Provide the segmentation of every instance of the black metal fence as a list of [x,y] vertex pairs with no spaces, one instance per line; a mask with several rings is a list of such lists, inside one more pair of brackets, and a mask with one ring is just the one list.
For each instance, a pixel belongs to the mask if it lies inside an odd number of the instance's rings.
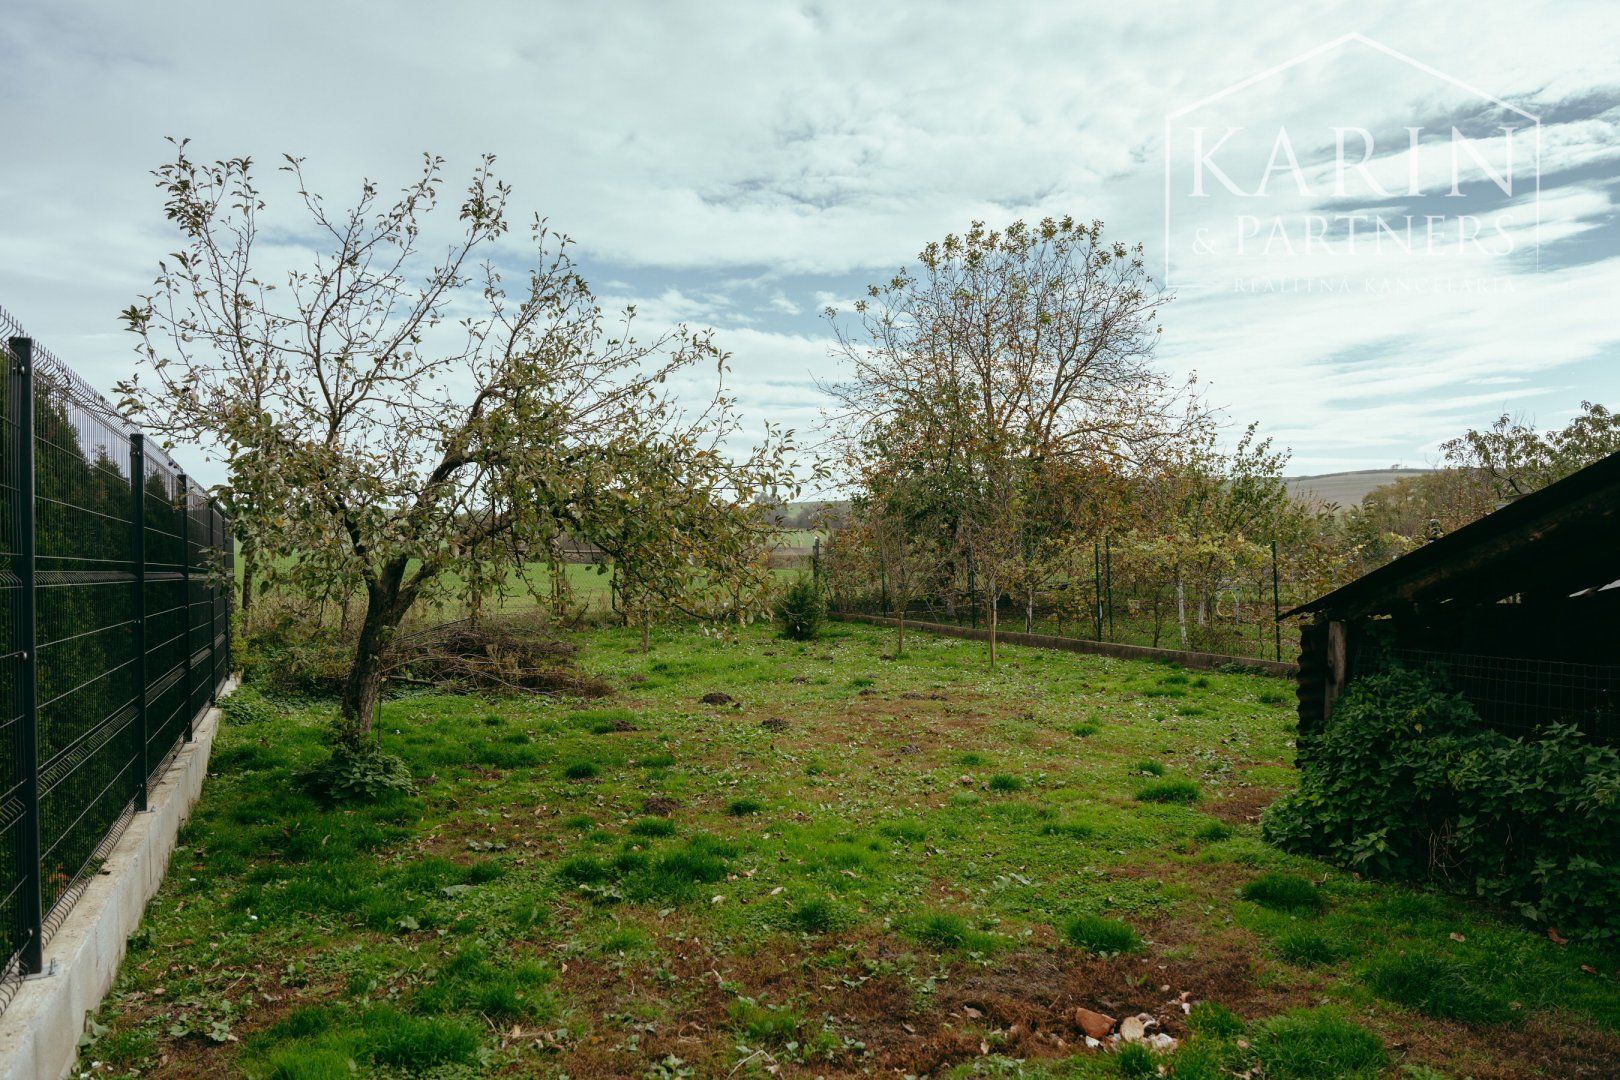
[[[995,600],[998,630],[1277,661],[1294,658],[1299,652],[1298,621],[1284,619],[1281,612],[1320,593],[1317,587],[1297,587],[1281,572],[1277,544],[1258,545],[1249,565],[1226,567],[1217,573],[1178,573],[1175,567],[1139,557],[1128,558],[1105,539],[1090,545],[1090,552],[1066,576],[1052,575],[1032,586],[1014,582]],[[811,563],[829,587],[832,606],[841,612],[892,617],[898,613],[899,599],[884,567],[869,560],[855,568],[840,567],[838,548],[817,546]],[[947,588],[934,581],[905,599],[906,618],[971,628],[988,627],[989,603],[970,572],[957,574]]]
[[42,949],[89,881],[226,681],[229,667],[229,583],[233,571],[229,521],[204,491],[69,368],[24,335],[11,317],[0,309],[0,356],[6,364],[0,391],[0,704],[0,940],[0,1010],[9,1002],[22,976],[41,970]]

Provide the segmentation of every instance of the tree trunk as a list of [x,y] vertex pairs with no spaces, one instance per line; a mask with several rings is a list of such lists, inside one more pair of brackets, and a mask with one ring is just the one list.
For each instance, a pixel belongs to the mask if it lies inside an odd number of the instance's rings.
[[383,683],[385,652],[388,644],[414,597],[401,591],[400,582],[404,574],[404,566],[403,562],[387,571],[380,582],[368,583],[364,618],[356,644],[353,664],[344,684],[340,700],[342,738],[353,747],[370,739]]
[[895,655],[898,658],[904,655],[904,648],[906,607],[903,603],[897,610],[897,643]]
[[254,591],[253,586],[256,573],[257,557],[257,544],[251,541],[243,544],[241,548],[242,564],[242,580],[240,596],[239,611],[245,619],[251,609]]
[[641,621],[641,646],[643,654],[650,653],[650,614],[645,614]]
[[1183,580],[1178,566],[1175,581],[1175,587],[1180,646],[1184,651],[1188,646],[1188,636],[1185,589]]
[[1036,592],[1035,587],[1032,582],[1027,589],[1025,619],[1025,633],[1032,633],[1034,624],[1035,600]]
[[988,619],[989,645],[989,666],[994,667],[997,661],[997,640],[999,597],[992,578],[989,601]]

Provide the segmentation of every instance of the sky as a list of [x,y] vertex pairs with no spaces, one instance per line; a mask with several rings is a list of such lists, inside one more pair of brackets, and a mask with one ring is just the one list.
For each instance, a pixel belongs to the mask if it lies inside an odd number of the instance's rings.
[[[1588,400],[1620,402],[1620,4],[1473,3],[1461,19],[1437,5],[1366,2],[1331,5],[1047,3],[729,4],[368,4],[13,3],[0,27],[5,158],[0,167],[0,306],[104,391],[137,363],[116,315],[150,285],[158,259],[175,245],[148,173],[166,158],[165,135],[190,137],[195,157],[251,156],[269,169],[285,152],[303,157],[313,186],[341,203],[369,176],[390,190],[410,180],[424,150],[444,155],[452,182],[492,152],[521,217],[536,211],[574,238],[586,275],[609,305],[632,303],[652,327],[682,321],[717,330],[750,435],[768,420],[812,434],[824,407],[815,380],[836,377],[827,318],[950,231],[1057,214],[1105,221],[1107,236],[1135,244],[1175,298],[1165,309],[1157,359],[1167,373],[1195,378],[1234,436],[1249,421],[1292,451],[1291,474],[1436,463],[1442,441],[1505,412],[1559,425]],[[298,209],[273,186],[266,223],[298,236]],[[203,480],[220,479],[219,466],[182,447],[174,456]]]

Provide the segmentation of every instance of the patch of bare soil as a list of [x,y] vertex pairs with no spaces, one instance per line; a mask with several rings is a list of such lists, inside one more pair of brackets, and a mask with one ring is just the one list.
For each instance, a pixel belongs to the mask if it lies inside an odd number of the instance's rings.
[[1282,789],[1265,787],[1241,787],[1228,785],[1218,789],[1218,794],[1200,807],[1203,811],[1227,823],[1241,824],[1257,822],[1264,810],[1282,794]]

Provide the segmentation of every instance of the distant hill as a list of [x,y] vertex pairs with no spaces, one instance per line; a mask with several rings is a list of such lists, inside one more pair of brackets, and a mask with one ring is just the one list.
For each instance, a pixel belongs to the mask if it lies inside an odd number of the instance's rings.
[[1346,508],[1357,505],[1373,490],[1405,477],[1425,474],[1434,470],[1418,468],[1388,468],[1361,470],[1297,477],[1286,477],[1285,481],[1290,495],[1297,499],[1337,505]]

